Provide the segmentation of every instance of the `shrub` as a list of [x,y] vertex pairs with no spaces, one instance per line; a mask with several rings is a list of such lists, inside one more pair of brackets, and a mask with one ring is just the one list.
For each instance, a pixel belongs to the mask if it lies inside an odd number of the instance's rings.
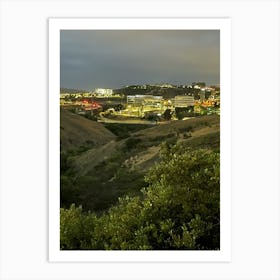
[[97,218],[94,214],[88,213],[83,214],[81,209],[71,208],[67,210],[62,209],[61,227],[63,231],[61,244],[67,249],[88,248],[99,250],[200,250],[218,250],[220,246],[220,166],[219,153],[208,150],[189,151],[180,145],[171,146],[163,143],[161,151],[161,162],[151,169],[145,179],[148,186],[142,189],[142,196],[131,197],[127,196],[120,198],[116,206],[110,208],[108,212]]
[[82,207],[76,207],[73,203],[69,209],[65,209],[61,208],[60,211],[60,248],[63,249],[73,250],[78,249],[89,249],[91,246],[91,234],[95,224],[96,219],[95,215],[91,213],[83,214],[82,211]]

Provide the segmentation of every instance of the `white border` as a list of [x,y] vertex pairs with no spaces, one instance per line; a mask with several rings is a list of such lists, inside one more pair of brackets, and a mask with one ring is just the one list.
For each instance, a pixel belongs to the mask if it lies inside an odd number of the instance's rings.
[[[279,73],[279,50],[280,4],[278,0],[226,0],[222,1],[210,0],[121,1],[65,0],[50,1],[46,0],[33,1],[27,0],[0,0],[0,141],[1,149],[0,158],[0,279],[6,280],[25,279],[31,280],[45,279],[80,279],[129,280],[133,279],[176,280],[190,279],[205,280],[235,280],[239,279],[272,280],[280,279],[279,223],[280,219],[279,166]],[[48,258],[48,144],[48,17],[72,18],[119,17],[186,17],[193,18],[230,16],[232,24],[232,178],[232,262],[226,263],[49,263]],[[248,105],[258,108],[263,108],[265,100],[270,104],[264,114],[251,114],[248,110]]]
[[[87,19],[65,19],[51,18],[49,21],[49,260],[53,262],[86,262],[90,261],[97,262],[174,262],[229,262],[231,258],[231,151],[231,87],[230,83],[231,79],[231,29],[231,22],[229,18],[197,19],[175,18],[161,19],[145,18],[127,18],[119,19],[115,18],[107,19],[103,18]],[[59,100],[60,78],[60,30],[67,30],[72,30],[120,30],[137,29],[141,30],[156,29],[168,30],[190,29],[203,30],[220,29],[220,74],[221,96],[222,103],[221,112],[221,249],[218,251],[60,251],[59,246],[59,191],[60,187],[59,178]]]

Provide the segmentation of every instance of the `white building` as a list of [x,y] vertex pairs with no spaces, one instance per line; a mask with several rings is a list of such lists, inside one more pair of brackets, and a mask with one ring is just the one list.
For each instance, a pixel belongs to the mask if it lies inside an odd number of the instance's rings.
[[113,90],[111,89],[100,88],[96,88],[95,91],[96,94],[100,96],[112,96],[113,92]]
[[162,96],[144,95],[128,95],[127,98],[127,103],[133,105],[139,106],[142,105],[153,105],[160,104],[163,102],[163,98]]
[[202,101],[204,101],[206,97],[205,92],[204,88],[203,90],[202,88],[199,93],[200,99]]
[[162,88],[175,88],[175,86],[171,84],[167,83],[162,83],[164,84],[156,84],[154,85]]
[[182,107],[180,108],[185,107],[194,106],[194,97],[192,96],[185,95],[181,96],[175,96],[174,101],[174,107]]

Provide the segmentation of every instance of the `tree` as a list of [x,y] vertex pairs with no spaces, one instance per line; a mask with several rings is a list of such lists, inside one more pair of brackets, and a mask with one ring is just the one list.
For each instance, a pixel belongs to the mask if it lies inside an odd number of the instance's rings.
[[62,224],[62,229],[70,227],[62,236],[64,241],[62,244],[68,248],[75,248],[79,245],[81,249],[89,248],[99,250],[184,250],[217,250],[220,246],[220,180],[219,173],[220,167],[219,154],[210,150],[199,150],[195,151],[187,150],[181,145],[170,146],[163,143],[161,151],[161,161],[151,169],[145,179],[148,186],[142,189],[142,196],[131,197],[127,196],[120,198],[118,204],[112,207],[105,213],[98,218],[93,214],[82,214],[81,209],[62,210],[63,216],[62,223],[67,221],[67,225]]
[[87,214],[82,213],[82,207],[76,207],[73,203],[69,209],[65,209],[61,208],[60,211],[60,248],[63,249],[74,250],[83,248],[84,249],[89,249],[91,246],[91,235],[93,230],[96,223],[96,216],[90,212],[86,213]]
[[172,115],[171,110],[172,109],[166,109],[164,113],[163,114],[163,118],[166,120],[171,120]]

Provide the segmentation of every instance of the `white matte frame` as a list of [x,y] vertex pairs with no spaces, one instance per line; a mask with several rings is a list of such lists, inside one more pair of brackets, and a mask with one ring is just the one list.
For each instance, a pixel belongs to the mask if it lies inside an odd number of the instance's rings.
[[[71,261],[82,262],[86,261],[103,262],[119,261],[132,262],[139,261],[160,262],[225,262],[230,261],[231,237],[230,239],[231,227],[231,115],[231,107],[230,103],[231,97],[231,51],[230,53],[231,44],[230,19],[226,18],[208,19],[169,18],[163,19],[149,18],[119,19],[114,18],[100,19],[52,19],[49,19],[49,82],[49,152],[50,156],[49,161],[49,261]],[[220,250],[180,250],[164,251],[148,250],[144,251],[114,250],[107,251],[99,250],[60,250],[59,242],[59,208],[60,202],[59,189],[60,191],[59,140],[60,115],[59,106],[60,78],[60,30],[220,30],[220,76],[221,98],[221,131],[220,135],[221,141],[220,207],[221,214],[220,219]]]
[[[163,0],[110,1],[78,0],[0,0],[0,146],[0,280],[26,279],[31,280],[49,279],[54,280],[61,279],[68,280],[111,279],[120,280],[143,279],[166,280],[273,280],[280,279],[280,242],[279,142],[279,111],[279,92],[280,6],[279,0]],[[122,17],[185,17],[189,18],[230,17],[232,28],[232,81],[231,85],[232,137],[232,218],[232,239],[231,262],[207,263],[182,262],[178,263],[51,263],[48,260],[48,142],[48,21],[49,17],[77,18]],[[253,115],[251,109],[265,109]]]

